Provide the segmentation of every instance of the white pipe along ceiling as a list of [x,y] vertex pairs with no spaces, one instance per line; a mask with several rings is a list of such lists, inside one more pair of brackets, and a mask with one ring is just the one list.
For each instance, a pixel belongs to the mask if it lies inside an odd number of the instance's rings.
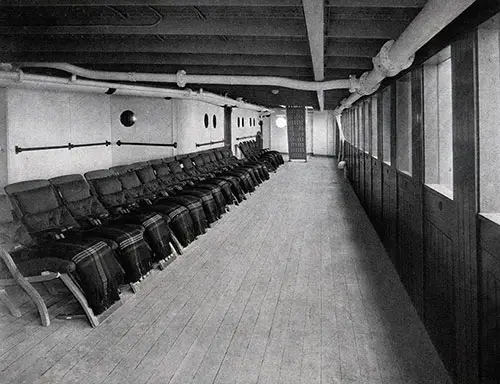
[[96,81],[77,79],[74,74],[70,79],[57,77],[31,74],[26,74],[22,70],[14,71],[8,70],[10,66],[4,66],[0,68],[0,86],[8,86],[16,88],[28,88],[26,89],[40,88],[64,91],[75,91],[93,93],[106,93],[109,89],[113,89],[113,95],[124,95],[167,98],[176,98],[181,99],[196,100],[219,106],[228,106],[257,111],[264,114],[273,113],[271,109],[261,106],[233,99],[208,92],[205,92],[201,89],[197,92],[190,89],[176,89],[160,88]]
[[[275,86],[316,92],[321,110],[324,104],[324,90],[348,89],[352,94],[335,109],[336,114],[341,114],[343,110],[350,107],[356,100],[377,90],[384,78],[394,76],[411,65],[416,52],[440,31],[476,1],[474,0],[429,0],[396,41],[392,40],[386,42],[380,51],[372,60],[374,67],[371,71],[363,73],[358,80],[353,76],[345,80],[324,80],[324,0],[303,0],[303,4],[315,81],[304,81],[282,77],[229,75],[191,75],[182,70],[174,74],[167,74],[105,71],[90,70],[66,63],[36,62],[18,63],[13,67],[39,67],[57,69],[71,73],[74,77],[78,76],[96,80],[139,82],[175,83],[182,88],[188,83],[205,84],[242,85],[256,86],[260,85]],[[186,91],[147,87],[139,87],[132,91],[133,86],[112,83],[105,86],[139,94],[141,90],[150,94],[168,93],[174,97],[202,99],[202,95],[193,96],[193,91],[187,96]],[[223,101],[218,99],[225,99],[227,104],[234,105],[241,102],[213,94],[204,94],[207,100],[211,98],[213,103],[220,105]],[[24,81],[50,82],[48,76],[24,75]],[[264,110],[259,106],[249,107],[248,103],[243,103],[240,107]],[[16,72],[0,72],[0,78],[5,80],[7,74],[16,74]],[[84,80],[74,80],[72,84],[83,84]],[[12,77],[6,80],[12,82]]]

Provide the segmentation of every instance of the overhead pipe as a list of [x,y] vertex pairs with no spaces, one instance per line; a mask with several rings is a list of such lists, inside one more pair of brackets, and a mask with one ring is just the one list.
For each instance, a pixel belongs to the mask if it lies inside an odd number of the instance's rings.
[[[361,97],[375,92],[385,78],[395,76],[413,63],[415,53],[432,38],[471,5],[476,0],[428,0],[426,4],[397,40],[391,40],[385,43],[378,54],[372,59],[374,67],[372,71],[366,72],[358,79],[353,76],[346,80],[314,81],[304,81],[286,78],[265,76],[189,75],[182,69],[175,74],[161,74],[128,72],[98,71],[86,69],[66,63],[21,63],[16,65],[20,68],[25,67],[41,67],[62,70],[77,76],[98,80],[141,82],[176,83],[180,88],[184,88],[188,83],[208,84],[243,85],[261,85],[282,87],[301,90],[318,92],[335,89],[348,89],[352,94],[335,109],[335,114],[341,114],[344,109],[348,108]],[[133,87],[114,83],[109,86],[130,92],[141,92],[136,88],[126,88]],[[158,94],[167,90],[154,88],[142,87],[148,89],[148,93]],[[218,101],[221,96],[214,95],[206,98],[213,101],[214,97]],[[230,101],[233,105],[240,102]],[[245,103],[247,109],[253,109]],[[177,90],[168,90],[172,92]]]
[[272,113],[271,109],[261,106],[233,99],[201,90],[195,91],[188,89],[181,90],[177,89],[159,88],[97,81],[77,79],[76,74],[69,78],[65,78],[41,75],[27,74],[20,70],[14,71],[10,65],[0,65],[0,86],[8,86],[18,88],[26,88],[28,89],[39,88],[62,91],[72,91],[107,94],[111,88],[114,95],[121,95],[151,97],[166,98],[175,98],[189,100],[200,101],[219,106],[224,106],[228,105],[239,108],[268,113]]
[[393,77],[410,66],[413,62],[415,53],[451,22],[476,1],[474,0],[428,0],[424,7],[404,31],[396,41],[391,40],[386,42],[378,54],[372,59],[374,67],[372,71],[363,73],[359,79],[358,85],[353,89],[349,89],[352,93],[348,98],[341,101],[340,105],[334,110],[335,114],[341,114],[344,109],[349,108],[356,101],[363,96],[374,93],[379,87],[382,81],[387,77]]
[[138,82],[176,83],[180,88],[184,88],[188,83],[205,84],[246,85],[257,86],[261,85],[281,87],[309,91],[319,91],[333,89],[343,89],[352,87],[351,80],[340,79],[342,80],[319,81],[305,81],[281,77],[265,76],[216,75],[193,75],[187,74],[183,69],[174,74],[166,74],[131,72],[98,71],[90,70],[66,63],[35,63],[27,62],[25,63],[15,63],[19,68],[30,67],[38,67],[56,69],[64,71],[78,76],[96,80],[104,80]]

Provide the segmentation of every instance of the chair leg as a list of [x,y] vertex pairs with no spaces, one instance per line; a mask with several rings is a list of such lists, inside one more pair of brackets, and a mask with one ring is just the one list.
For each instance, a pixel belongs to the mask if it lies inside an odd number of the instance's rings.
[[172,242],[175,248],[176,252],[180,255],[184,254],[183,253],[183,248],[179,241],[173,233],[174,232],[171,232],[171,236]]
[[10,311],[13,316],[16,317],[21,317],[21,313],[19,309],[10,299],[10,298],[7,293],[4,289],[0,289],[0,301],[2,301],[7,307]]
[[61,274],[60,277],[62,281],[70,291],[75,297],[82,307],[92,327],[97,327],[99,324],[99,320],[92,310],[89,306],[87,301],[80,289],[68,274]]

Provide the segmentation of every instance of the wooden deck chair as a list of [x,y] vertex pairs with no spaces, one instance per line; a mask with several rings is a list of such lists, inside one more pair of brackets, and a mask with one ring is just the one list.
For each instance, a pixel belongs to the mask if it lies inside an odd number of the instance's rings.
[[47,307],[42,297],[32,284],[33,283],[45,282],[56,279],[60,279],[81,305],[92,327],[96,327],[99,323],[99,319],[89,306],[87,301],[78,285],[75,283],[70,275],[75,269],[75,264],[71,261],[52,257],[25,260],[16,263],[11,254],[2,247],[0,247],[0,258],[7,269],[0,267],[0,299],[8,308],[13,316],[17,317],[21,317],[21,313],[19,309],[10,298],[5,289],[7,286],[19,285],[27,294],[37,307],[41,320],[43,326],[50,326],[50,319]]

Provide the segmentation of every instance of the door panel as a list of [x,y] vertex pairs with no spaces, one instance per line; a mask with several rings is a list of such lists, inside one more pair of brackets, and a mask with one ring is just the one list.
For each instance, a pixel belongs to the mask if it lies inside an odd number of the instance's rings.
[[306,129],[305,125],[306,109],[303,107],[287,107],[287,123],[288,135],[289,157],[290,160],[307,160],[306,147]]

